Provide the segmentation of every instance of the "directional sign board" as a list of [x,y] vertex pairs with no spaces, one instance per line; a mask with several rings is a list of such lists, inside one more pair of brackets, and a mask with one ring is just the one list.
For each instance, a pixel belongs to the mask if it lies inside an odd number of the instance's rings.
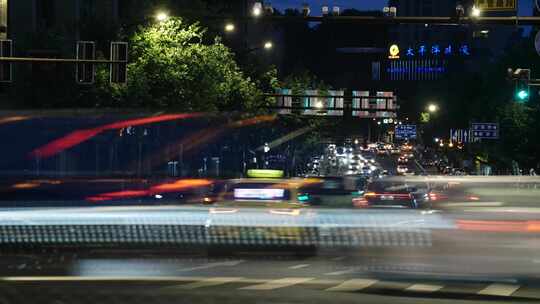
[[472,123],[471,126],[471,137],[477,139],[498,139],[499,137],[499,125],[496,123]]
[[397,125],[395,128],[395,138],[398,139],[413,139],[417,137],[417,130],[416,125],[408,124],[405,124],[401,125]]
[[511,11],[516,10],[516,4],[517,0],[474,0],[474,6],[483,11]]

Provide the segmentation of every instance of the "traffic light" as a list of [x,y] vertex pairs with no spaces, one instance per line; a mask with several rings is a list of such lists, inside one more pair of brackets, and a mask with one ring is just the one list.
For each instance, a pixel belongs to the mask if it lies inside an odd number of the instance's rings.
[[111,60],[116,62],[110,64],[110,82],[118,84],[125,84],[127,81],[127,72],[128,50],[128,44],[125,42],[111,42]]
[[529,101],[530,95],[530,89],[529,85],[530,79],[530,69],[517,69],[513,72],[512,77],[515,82],[515,94],[514,98],[516,102],[520,103],[524,103]]
[[[0,83],[8,83],[12,82],[12,77],[13,79],[12,72],[12,63],[7,63],[4,62],[0,63]],[[12,41],[10,40],[0,40],[0,57],[12,57]]]
[[527,89],[519,89],[516,94],[517,101],[524,102],[528,101],[529,97],[529,93]]
[[[92,63],[76,63],[76,79],[77,83],[82,84],[93,84],[95,81],[95,65]],[[95,60],[95,42],[89,41],[78,41],[76,47],[76,60]]]

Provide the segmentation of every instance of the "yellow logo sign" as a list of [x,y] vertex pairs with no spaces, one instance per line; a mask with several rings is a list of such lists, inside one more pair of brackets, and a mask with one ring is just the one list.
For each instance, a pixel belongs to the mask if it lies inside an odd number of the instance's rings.
[[400,49],[399,49],[398,45],[395,44],[390,46],[389,53],[390,54],[388,58],[391,59],[398,59],[400,58],[399,53],[400,53]]

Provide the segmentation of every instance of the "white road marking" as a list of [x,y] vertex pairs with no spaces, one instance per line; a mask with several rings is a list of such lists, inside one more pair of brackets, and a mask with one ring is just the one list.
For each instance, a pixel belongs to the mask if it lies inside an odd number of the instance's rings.
[[474,208],[469,209],[465,209],[462,211],[471,212],[496,212],[517,213],[540,213],[540,208],[535,208],[515,207],[508,207],[504,208],[480,208],[472,209]]
[[509,296],[511,295],[521,287],[518,285],[503,284],[495,283],[488,286],[482,290],[477,293],[483,295],[504,296]]
[[311,265],[309,264],[300,264],[298,265],[290,266],[289,269],[299,269],[303,268],[308,267]]
[[361,290],[370,286],[378,282],[377,280],[361,279],[353,279],[345,281],[344,282],[336,286],[326,289],[326,291],[354,291]]
[[213,277],[205,279],[199,281],[183,285],[177,286],[172,287],[172,288],[177,289],[194,289],[204,287],[208,287],[226,284],[227,283],[238,281],[242,279],[241,277]]
[[0,281],[28,282],[39,282],[50,281],[67,282],[90,281],[173,281],[178,282],[193,281],[204,280],[206,277],[193,277],[171,276],[15,276],[13,277],[0,277]]
[[444,286],[437,285],[419,284],[414,284],[405,289],[405,290],[409,291],[424,292],[434,292],[439,290],[443,288]]
[[448,203],[444,204],[444,206],[453,207],[496,207],[504,205],[504,203],[502,202],[457,202],[455,203]]
[[312,280],[314,280],[314,278],[299,277],[293,277],[289,278],[285,278],[274,280],[267,281],[266,283],[259,284],[243,287],[238,289],[245,290],[270,290],[287,287],[290,286],[306,282]]
[[232,260],[234,261],[229,261],[212,263],[204,264],[204,265],[187,268],[182,269],[178,269],[178,271],[183,272],[185,272],[197,270],[201,270],[213,268],[215,267],[226,266],[232,267],[244,262],[244,260]]
[[349,269],[338,271],[333,272],[325,273],[325,275],[334,276],[345,274],[347,274],[355,272],[355,269],[353,268],[349,268]]

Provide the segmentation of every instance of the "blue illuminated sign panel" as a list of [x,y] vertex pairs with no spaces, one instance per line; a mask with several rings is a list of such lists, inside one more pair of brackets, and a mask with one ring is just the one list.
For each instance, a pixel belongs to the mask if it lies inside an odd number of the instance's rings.
[[[452,56],[456,56],[467,57],[471,55],[471,50],[468,44],[454,45],[443,45],[435,44],[431,45],[421,44],[415,47],[409,46],[411,47],[406,48],[405,55],[406,58],[423,58],[429,55],[435,58],[439,58]],[[397,45],[393,45],[394,49]]]

